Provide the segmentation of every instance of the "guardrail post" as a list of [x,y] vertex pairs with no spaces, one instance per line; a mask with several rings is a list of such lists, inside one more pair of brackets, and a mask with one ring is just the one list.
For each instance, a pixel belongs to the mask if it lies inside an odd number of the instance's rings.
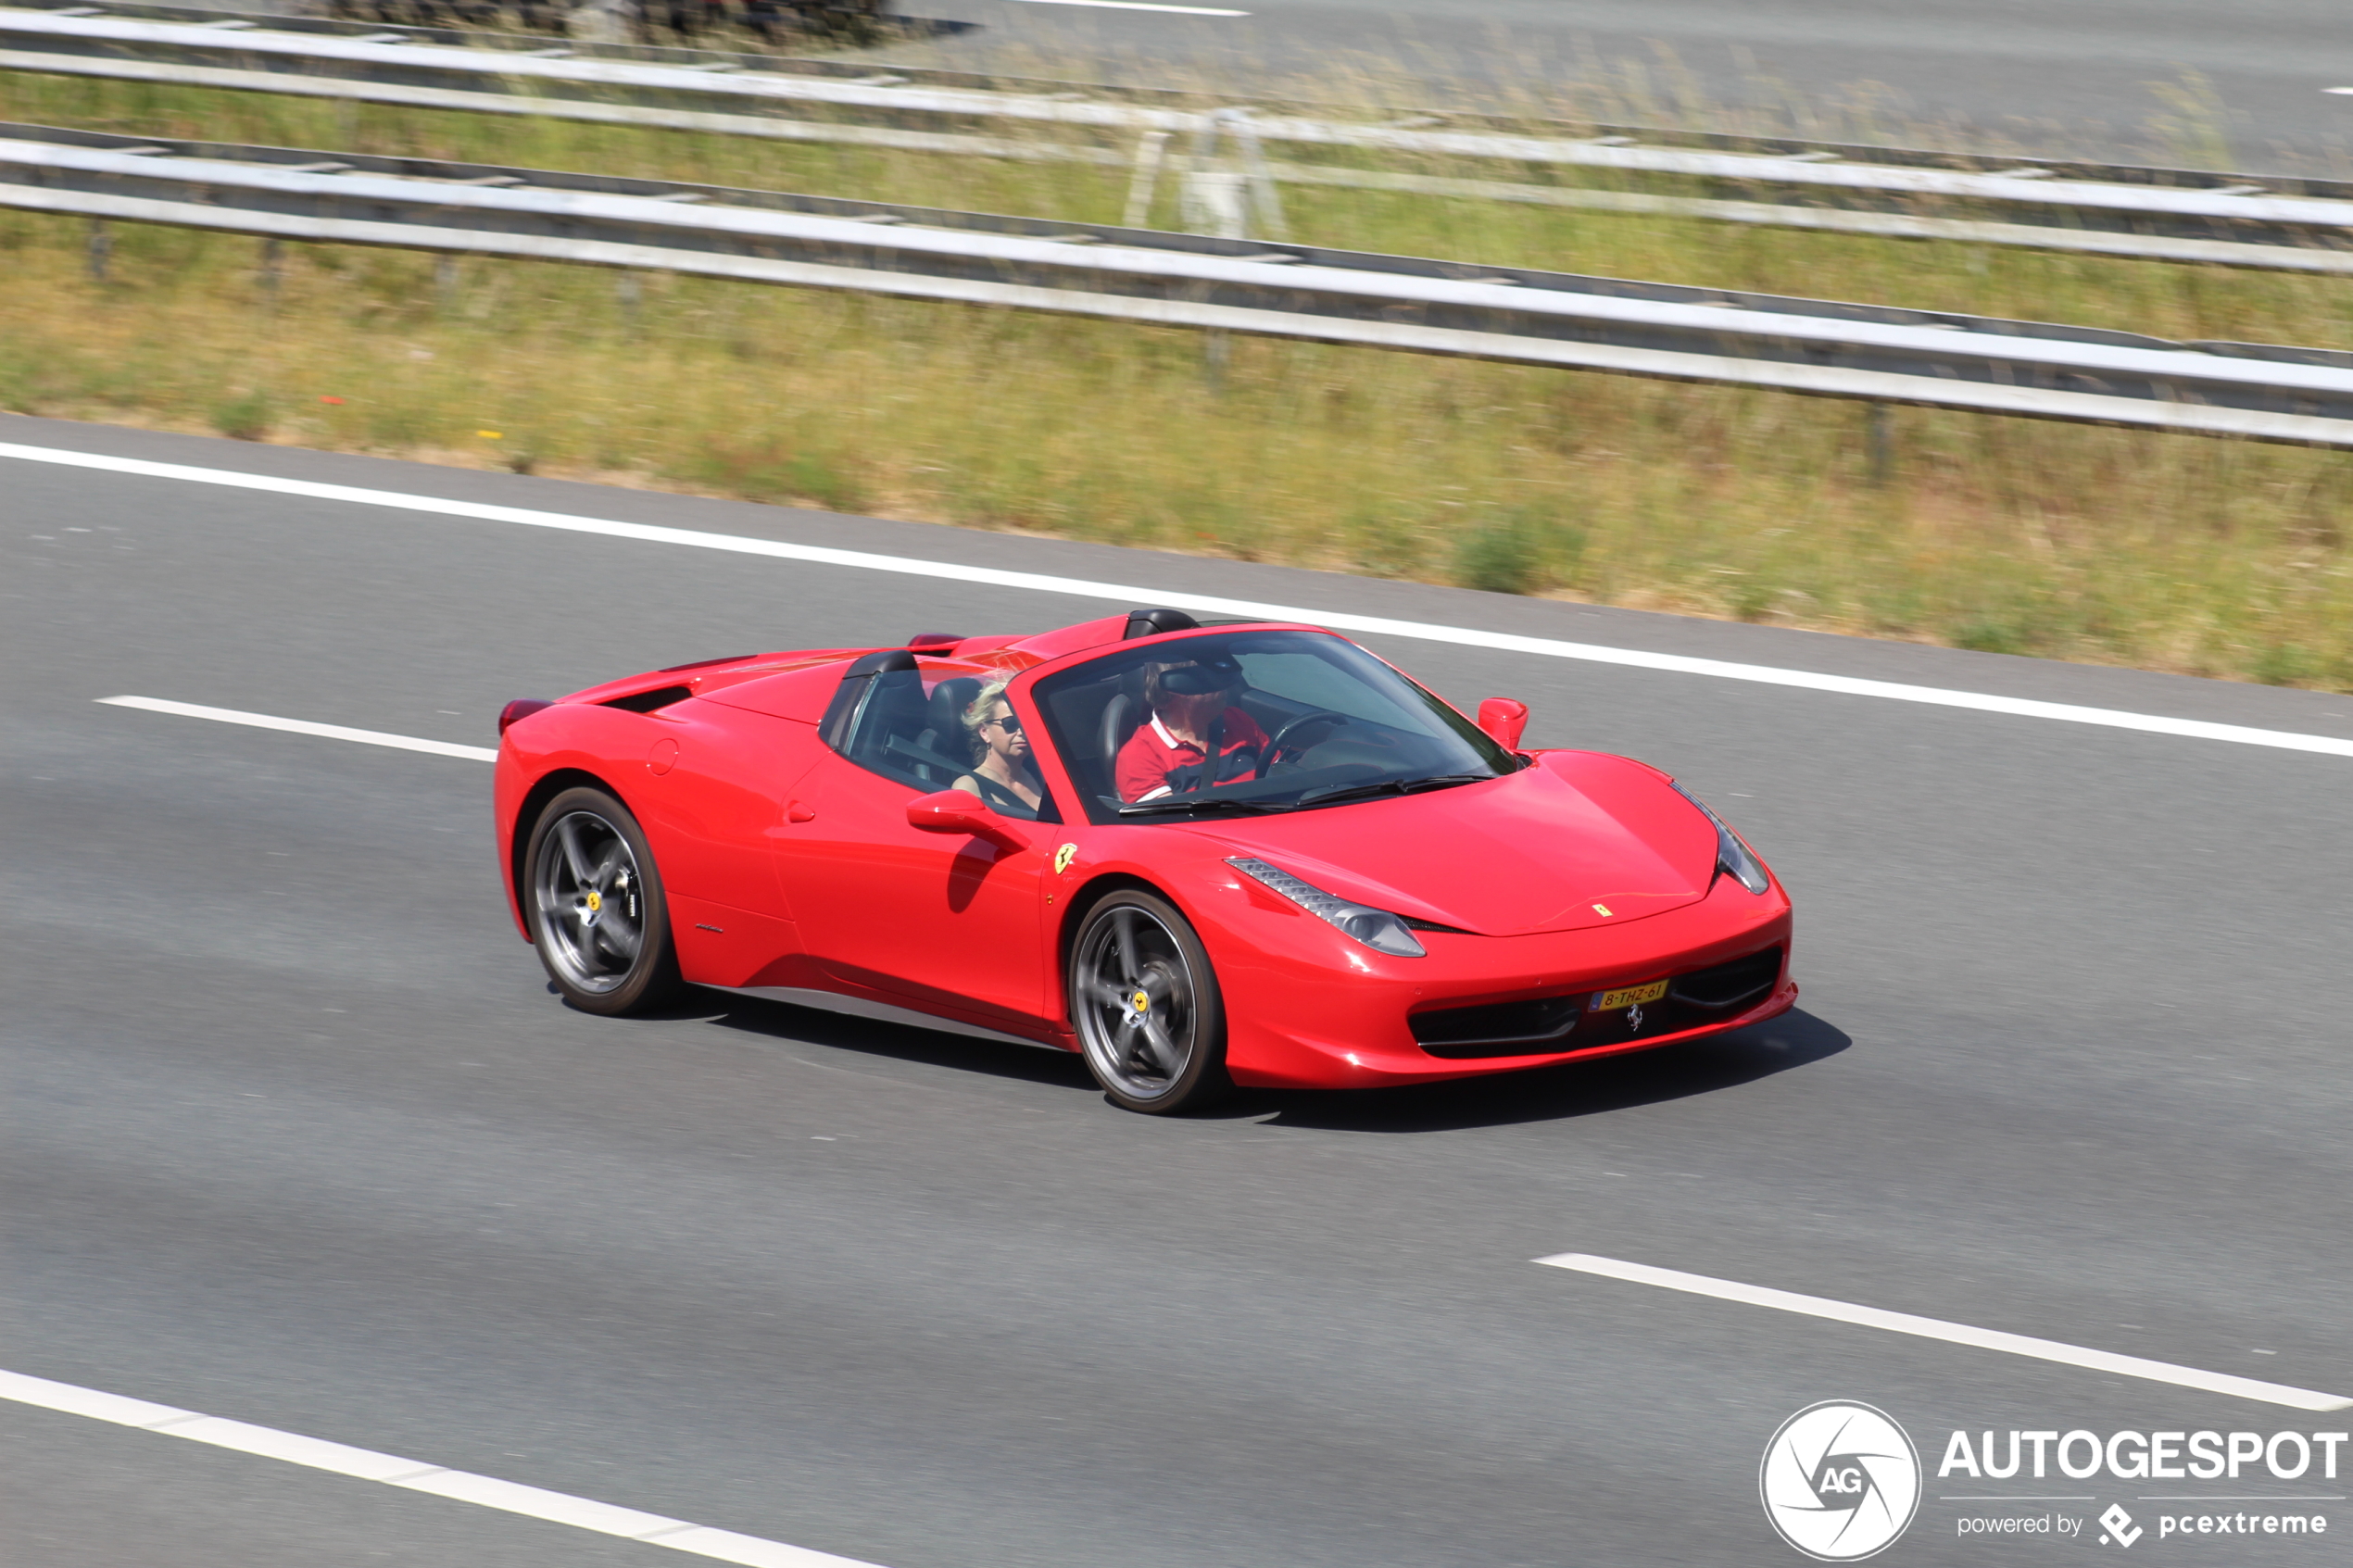
[[283,272],[283,244],[277,237],[267,237],[261,242],[258,277],[265,309],[273,313],[279,302]]
[[615,285],[616,297],[623,320],[624,330],[632,339],[640,335],[640,310],[643,291],[641,279],[636,272],[624,270],[618,274]]
[[1279,241],[1289,239],[1288,227],[1276,181],[1263,151],[1260,139],[1246,116],[1236,111],[1229,120],[1248,179],[1248,194],[1257,216],[1256,231],[1260,237]]
[[592,44],[628,44],[636,41],[636,30],[633,24],[638,20],[638,7],[623,0],[589,0],[569,9],[564,18],[564,32],[574,40]]
[[[1189,169],[1184,173],[1181,190],[1182,222],[1187,230],[1227,239],[1240,239],[1248,236],[1248,174],[1239,172]],[[1230,353],[1229,333],[1223,328],[1209,328],[1204,333],[1204,371],[1212,393],[1220,392]]]
[[1867,470],[1869,483],[1875,487],[1884,487],[1892,479],[1894,461],[1893,408],[1886,403],[1874,401],[1868,404],[1866,437]]
[[1134,168],[1123,217],[1123,227],[1134,229],[1145,227],[1148,221],[1160,174],[1166,158],[1166,150],[1171,132],[1160,130],[1147,131],[1139,140],[1134,161]]
[[85,258],[88,275],[94,282],[103,283],[107,282],[112,244],[110,228],[105,220],[93,218],[89,222]]
[[[1227,171],[1189,169],[1183,176],[1182,194],[1183,223],[1187,230],[1229,239],[1247,238],[1247,174]],[[1221,391],[1230,351],[1230,336],[1225,328],[1209,328],[1204,333],[1204,372],[1212,394]]]
[[1212,170],[1189,170],[1182,179],[1181,220],[1187,231],[1232,240],[1248,237],[1248,176],[1244,173]]
[[446,311],[455,307],[459,287],[459,264],[456,256],[442,253],[434,257],[434,276],[436,302],[439,308]]

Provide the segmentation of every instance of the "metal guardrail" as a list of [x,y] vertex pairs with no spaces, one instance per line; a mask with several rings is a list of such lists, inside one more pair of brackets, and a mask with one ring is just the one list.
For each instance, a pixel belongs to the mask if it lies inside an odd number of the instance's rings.
[[[877,72],[835,62],[469,35],[128,5],[49,11],[0,7],[0,68],[396,104],[1000,157],[1125,164],[1133,154],[1105,137],[1203,133],[1244,112],[1257,140],[1331,157],[1375,153],[1667,179],[1711,192],[1701,195],[1590,189],[1361,169],[1342,163],[1268,163],[1274,179],[1920,238],[1949,238],[2158,259],[2341,273],[2353,271],[2353,184],[2044,160],[2005,159],[1986,169],[1953,155],[1858,145],[1759,141],[1622,130],[1605,134],[1531,133],[1463,115],[1427,114],[1382,124],[1357,123],[1302,106],[1215,104],[1184,97],[926,71]],[[975,135],[974,126],[1018,129],[1027,135]],[[1957,203],[1969,217],[1916,209]]]
[[1843,397],[2330,446],[2353,446],[2353,353],[2226,344],[2183,344],[2107,331],[1323,249],[651,181],[351,154],[152,140],[0,123],[0,207],[234,232],[272,238],[485,254],[678,272]]

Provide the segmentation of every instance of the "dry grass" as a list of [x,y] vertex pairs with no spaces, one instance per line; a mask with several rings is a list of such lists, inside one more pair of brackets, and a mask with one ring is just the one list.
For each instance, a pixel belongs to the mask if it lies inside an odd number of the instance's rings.
[[[1199,339],[1175,332],[654,276],[627,307],[610,275],[535,264],[467,260],[446,293],[425,257],[294,246],[274,307],[255,282],[255,241],[172,231],[118,229],[109,282],[87,281],[78,222],[0,214],[0,407],[208,429],[314,445],[512,466],[994,528],[1008,528],[2216,675],[2353,689],[2353,562],[2339,521],[2353,495],[2353,456],[1904,409],[1896,415],[1896,472],[1881,487],[1864,472],[1864,413],[1843,403],[1300,345],[1238,341],[1219,390],[1205,382]],[[1317,243],[2117,326],[2182,337],[2353,344],[2353,285],[2320,280],[1327,191],[1286,192],[1296,233]],[[579,168],[1097,220],[1116,220],[1125,177],[1115,170],[925,157],[21,78],[0,79],[0,116],[132,132]]]

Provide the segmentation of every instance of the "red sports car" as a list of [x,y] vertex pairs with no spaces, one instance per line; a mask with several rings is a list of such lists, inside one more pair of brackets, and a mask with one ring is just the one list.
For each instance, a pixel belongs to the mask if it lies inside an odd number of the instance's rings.
[[1149,1113],[1199,1107],[1230,1085],[1345,1087],[1409,1084],[1644,1048],[1753,1024],[1790,1009],[1791,904],[1763,862],[1705,807],[1646,764],[1593,751],[1518,749],[1526,707],[1491,698],[1475,721],[1355,643],[1307,624],[1196,622],[1179,610],[1138,610],[1032,635],[919,635],[898,646],[735,656],[641,674],[503,712],[495,799],[502,865],[518,923],[573,1006],[608,1015],[646,1008],[684,983],[1080,1053],[1112,1100]]

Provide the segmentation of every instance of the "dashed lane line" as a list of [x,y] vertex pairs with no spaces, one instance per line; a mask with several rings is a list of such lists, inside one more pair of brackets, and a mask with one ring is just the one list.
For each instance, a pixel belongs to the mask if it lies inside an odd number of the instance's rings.
[[1218,614],[1308,622],[1339,630],[1508,652],[2226,743],[2353,758],[2353,739],[2216,722],[1618,647],[1046,574],[893,556],[105,455],[0,443],[0,458],[355,505],[869,571],[1137,605],[1151,604]]
[[1639,1263],[1579,1253],[1567,1253],[1533,1260],[1540,1264],[1819,1318],[2313,1411],[2331,1411],[2353,1407],[2351,1398],[1826,1298],[1758,1286]]
[[378,1483],[752,1568],[877,1568],[862,1561],[362,1449],[0,1369],[0,1397],[14,1402],[181,1438],[366,1481]]
[[123,708],[481,761],[496,762],[498,752],[494,748],[477,746],[157,698],[127,695],[93,699],[97,703]]

